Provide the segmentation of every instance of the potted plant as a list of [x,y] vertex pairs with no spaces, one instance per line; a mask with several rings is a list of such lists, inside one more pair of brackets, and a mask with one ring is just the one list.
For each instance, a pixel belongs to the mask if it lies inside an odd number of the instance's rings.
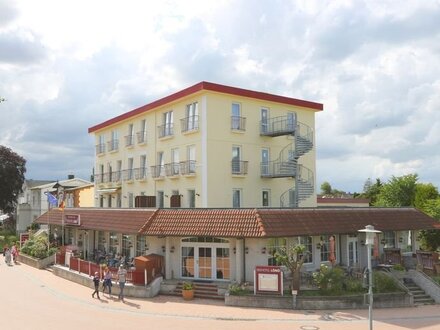
[[182,287],[182,296],[184,300],[190,300],[194,298],[194,284],[191,282],[183,282]]

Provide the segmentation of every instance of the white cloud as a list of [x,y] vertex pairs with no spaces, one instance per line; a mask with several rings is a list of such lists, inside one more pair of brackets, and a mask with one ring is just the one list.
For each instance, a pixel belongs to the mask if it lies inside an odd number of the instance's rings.
[[112,117],[203,80],[216,82],[324,103],[325,111],[316,114],[318,189],[322,181],[329,181],[334,188],[360,192],[367,177],[387,180],[389,176],[417,172],[422,179],[440,186],[440,158],[433,150],[439,149],[440,97],[440,4],[435,1],[360,1],[282,0],[256,2],[248,0],[202,1],[85,1],[23,0],[15,2],[0,0],[0,95],[8,100],[0,105],[0,142],[22,153],[28,160],[28,175],[33,178],[64,177],[71,171],[87,179],[93,165],[93,141],[87,134],[87,128]]

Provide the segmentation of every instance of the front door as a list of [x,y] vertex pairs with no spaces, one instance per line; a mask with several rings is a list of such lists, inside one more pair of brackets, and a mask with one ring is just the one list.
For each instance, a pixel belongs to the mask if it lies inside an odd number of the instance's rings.
[[357,237],[348,237],[347,244],[348,257],[347,264],[348,266],[352,267],[357,265],[359,260],[358,259],[358,242]]
[[182,277],[198,279],[213,280],[226,279],[226,280],[230,278],[229,265],[229,248],[225,247],[199,246],[182,246],[181,251],[182,255],[181,260],[181,273]]

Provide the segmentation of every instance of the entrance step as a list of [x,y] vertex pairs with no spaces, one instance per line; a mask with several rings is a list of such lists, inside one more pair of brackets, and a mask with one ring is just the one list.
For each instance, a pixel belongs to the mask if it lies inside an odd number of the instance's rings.
[[417,285],[412,279],[408,278],[403,278],[403,283],[404,285],[413,296],[415,305],[422,305],[435,304],[435,300],[428,294]]
[[[224,300],[224,295],[220,294],[218,289],[218,285],[214,283],[197,282],[193,282],[194,286],[194,297],[197,298],[202,298],[213,299]],[[178,282],[176,287],[173,293],[175,295],[181,295],[182,293],[182,288],[183,282]]]

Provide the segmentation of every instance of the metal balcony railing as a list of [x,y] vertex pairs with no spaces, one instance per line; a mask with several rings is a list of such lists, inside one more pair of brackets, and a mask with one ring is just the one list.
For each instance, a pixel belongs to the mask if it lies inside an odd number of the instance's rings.
[[199,128],[199,116],[195,115],[196,116],[192,116],[181,119],[181,132],[183,133],[191,131],[197,131]]
[[194,160],[186,160],[188,161],[183,161],[179,163],[180,165],[180,173],[183,175],[191,175],[196,173],[196,161]]
[[150,168],[151,172],[151,176],[156,179],[159,178],[164,177],[165,175],[165,166],[163,165],[157,165],[155,166],[151,166]]
[[175,176],[179,175],[180,171],[180,164],[176,162],[172,163],[165,164],[165,175],[168,176]]
[[246,129],[246,118],[244,117],[235,116],[231,116],[231,128],[232,130],[245,131]]
[[145,180],[147,177],[147,168],[145,167],[135,168],[135,179],[138,180]]
[[240,161],[235,160],[231,161],[231,173],[234,175],[244,175],[248,174],[248,161]]
[[133,146],[134,144],[134,135],[128,135],[126,136],[125,137],[125,146],[128,147]]
[[109,152],[113,151],[117,151],[119,148],[119,140],[115,139],[114,139],[108,142],[108,150]]
[[136,133],[137,137],[137,143],[139,144],[146,143],[147,141],[147,132],[145,131],[140,131]]
[[281,116],[279,117],[269,118],[265,120],[260,121],[260,135],[276,137],[277,136],[285,135],[289,135],[294,133],[297,125],[296,122],[296,116]]
[[167,137],[168,136],[173,136],[174,134],[174,130],[173,125],[174,124],[171,123],[167,124],[161,125],[157,127],[158,131],[159,138]]
[[96,148],[96,153],[97,155],[105,153],[105,144],[98,144],[94,147]]

